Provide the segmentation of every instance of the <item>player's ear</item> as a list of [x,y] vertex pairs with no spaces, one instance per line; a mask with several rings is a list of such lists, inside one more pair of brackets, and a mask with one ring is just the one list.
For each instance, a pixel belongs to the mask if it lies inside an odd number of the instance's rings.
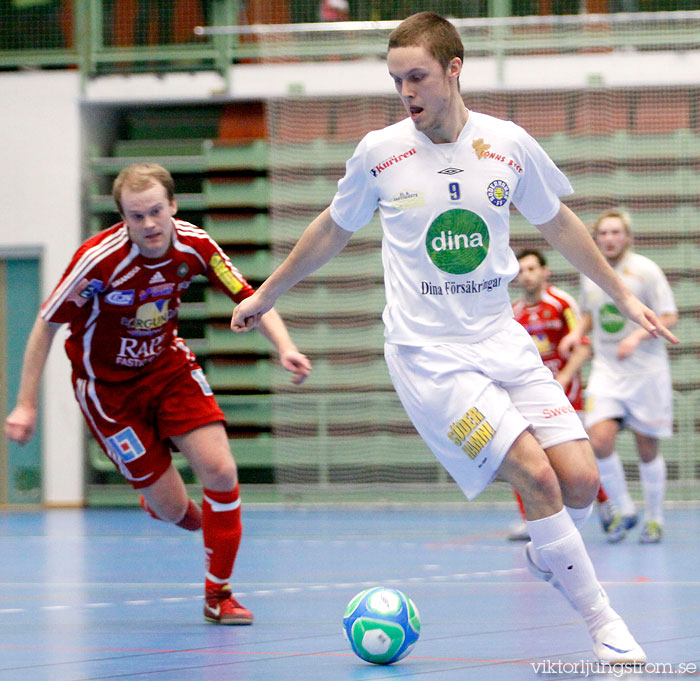
[[447,73],[449,77],[459,78],[462,68],[462,60],[458,57],[453,57],[448,64]]
[[176,214],[178,209],[177,202],[174,198],[170,203],[170,213],[172,217]]

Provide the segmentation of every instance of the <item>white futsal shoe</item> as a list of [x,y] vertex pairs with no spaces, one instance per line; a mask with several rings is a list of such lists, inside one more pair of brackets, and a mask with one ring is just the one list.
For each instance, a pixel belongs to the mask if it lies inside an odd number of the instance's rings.
[[[595,606],[598,616],[613,617],[611,620],[599,627],[595,633],[591,633],[594,654],[598,662],[611,665],[621,664],[630,665],[637,665],[644,664],[647,659],[646,654],[633,637],[624,622],[610,606],[608,594],[600,585],[602,600]],[[532,542],[528,542],[525,547],[525,556],[528,569],[536,578],[549,583],[563,595],[572,607],[576,610],[562,586],[551,571],[539,567],[532,558]]]
[[641,665],[647,661],[647,656],[629,631],[623,620],[619,618],[611,621],[604,625],[592,636],[594,644],[593,650],[598,662],[611,665]]

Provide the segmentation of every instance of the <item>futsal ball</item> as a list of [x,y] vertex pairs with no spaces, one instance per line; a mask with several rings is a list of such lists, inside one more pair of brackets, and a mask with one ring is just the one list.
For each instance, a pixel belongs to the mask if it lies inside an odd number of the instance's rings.
[[418,611],[412,600],[396,589],[379,587],[374,587],[357,594],[347,605],[343,621],[343,631],[354,653],[364,660],[374,664],[391,664],[405,657],[413,648],[419,637],[421,624]]

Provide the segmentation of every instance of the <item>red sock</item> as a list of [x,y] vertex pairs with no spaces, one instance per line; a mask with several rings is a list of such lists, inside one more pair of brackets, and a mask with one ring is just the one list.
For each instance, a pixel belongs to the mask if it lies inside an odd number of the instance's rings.
[[514,490],[513,490],[518,506],[521,515],[523,519],[523,520],[527,520],[525,511],[522,499],[518,492]]
[[[194,501],[189,498],[187,509],[182,519],[174,524],[187,530],[191,531],[195,531],[200,529],[202,525],[202,514],[200,509]],[[162,520],[151,508],[145,499],[143,495],[139,495],[139,500],[141,507],[155,519]]]
[[232,572],[242,532],[239,485],[232,490],[223,492],[204,489],[204,495],[202,503],[202,527],[207,566],[206,585],[207,590],[216,589],[227,584]]
[[597,495],[597,500],[598,502],[603,503],[609,499],[608,495],[607,494],[602,485],[599,488]]
[[199,530],[202,526],[202,512],[198,505],[193,500],[189,499],[187,509],[182,519],[175,524],[180,527],[190,531],[194,531]]

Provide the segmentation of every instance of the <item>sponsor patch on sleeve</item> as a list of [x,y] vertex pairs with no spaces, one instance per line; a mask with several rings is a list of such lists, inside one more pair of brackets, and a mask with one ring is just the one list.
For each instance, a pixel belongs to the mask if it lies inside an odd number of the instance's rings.
[[244,284],[234,275],[220,255],[216,253],[211,256],[209,264],[211,268],[222,283],[228,290],[235,294],[239,292],[243,288]]

